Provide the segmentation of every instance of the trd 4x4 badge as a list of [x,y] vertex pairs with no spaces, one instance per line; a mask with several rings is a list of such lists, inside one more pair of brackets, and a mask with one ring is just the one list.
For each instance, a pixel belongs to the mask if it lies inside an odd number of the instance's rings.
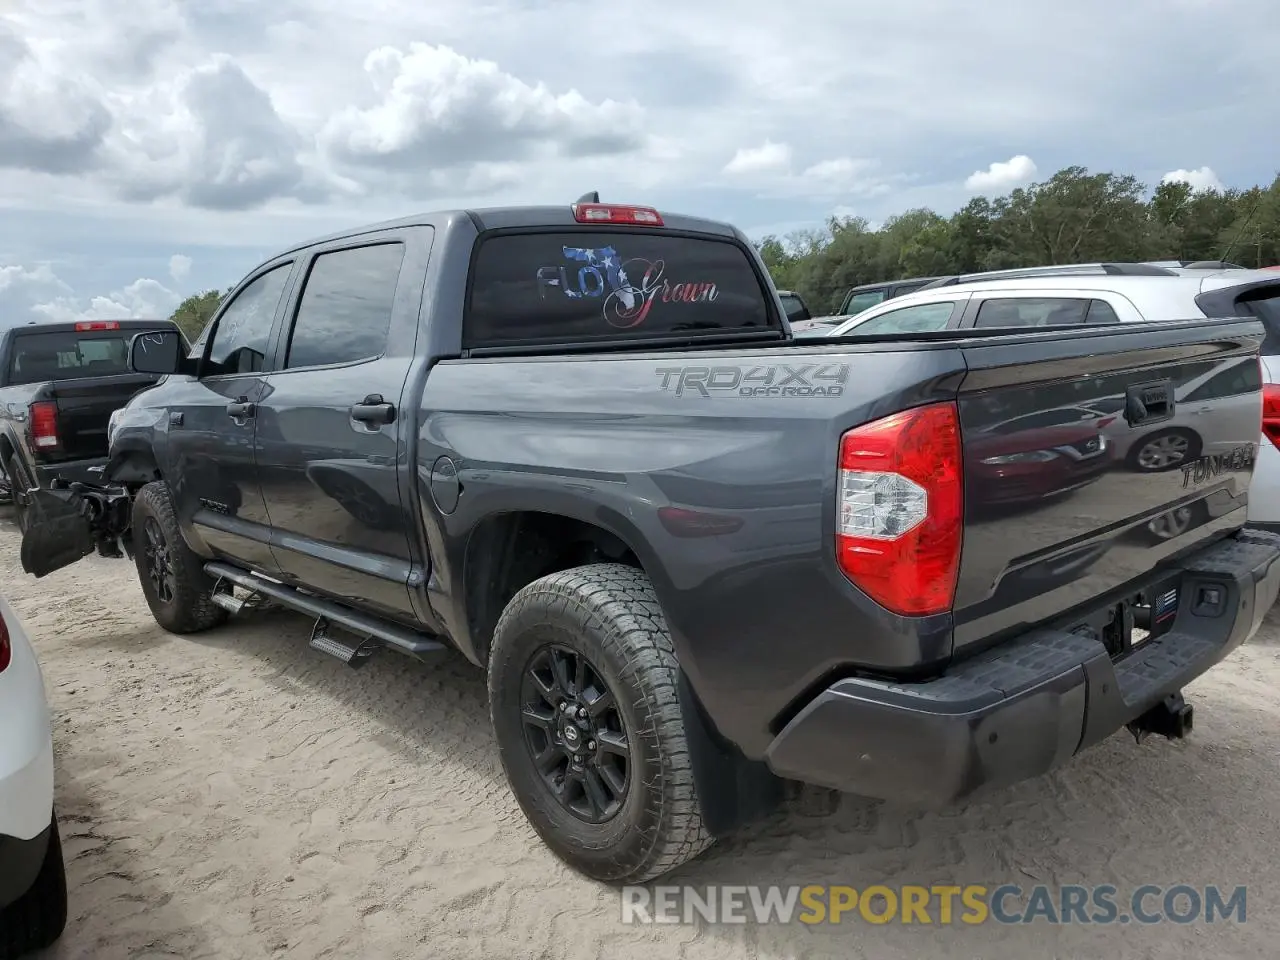
[[810,364],[780,365],[746,367],[734,366],[697,366],[663,367],[656,370],[663,391],[673,391],[677,398],[691,391],[703,397],[729,394],[744,397],[841,397],[848,375],[848,364]]

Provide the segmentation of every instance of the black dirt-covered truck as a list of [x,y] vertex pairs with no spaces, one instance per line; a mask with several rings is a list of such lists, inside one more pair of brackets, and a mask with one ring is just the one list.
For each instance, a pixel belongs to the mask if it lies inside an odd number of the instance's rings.
[[[21,556],[36,577],[93,553],[132,556],[154,618],[172,633],[202,632],[266,602],[293,608],[315,620],[310,645],[355,667],[388,648],[426,661],[448,647],[486,671],[496,742],[515,797],[548,846],[574,867],[599,880],[639,882],[669,872],[777,803],[788,780],[930,807],[1044,772],[1119,730],[1183,738],[1193,722],[1180,690],[1253,634],[1280,588],[1280,537],[1243,530],[1261,416],[1260,383],[1245,376],[1214,407],[1201,457],[1168,472],[1134,473],[1115,450],[1174,414],[1177,386],[1209,361],[1230,365],[1258,355],[1262,325],[1239,319],[794,340],[763,263],[737,228],[642,207],[582,202],[556,207],[455,210],[370,226],[285,250],[242,279],[189,352],[172,332],[134,337],[133,368],[165,379],[132,399],[117,418],[104,477],[41,492]],[[1110,413],[1065,420],[1056,412],[1116,398]]]
[[30,489],[49,486],[54,477],[66,480],[96,480],[107,460],[109,419],[137,390],[156,384],[159,376],[135,372],[129,365],[130,341],[138,332],[179,330],[171,321],[127,319],[37,323],[8,328],[0,336],[0,493],[12,498],[19,528],[25,524]]

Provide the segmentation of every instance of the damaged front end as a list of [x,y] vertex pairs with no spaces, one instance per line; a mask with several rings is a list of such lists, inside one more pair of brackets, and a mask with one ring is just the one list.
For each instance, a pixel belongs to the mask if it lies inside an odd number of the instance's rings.
[[55,481],[50,489],[34,488],[14,495],[22,497],[26,509],[25,524],[21,548],[21,560],[24,571],[38,578],[74,563],[96,551],[99,556],[118,558],[133,553],[128,535],[132,513],[132,491],[123,484],[109,483],[101,484]]

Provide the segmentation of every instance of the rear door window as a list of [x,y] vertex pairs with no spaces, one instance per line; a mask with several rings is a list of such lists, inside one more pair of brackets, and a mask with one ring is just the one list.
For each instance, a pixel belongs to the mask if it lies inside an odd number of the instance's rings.
[[1028,327],[1083,323],[1090,301],[1086,299],[1064,298],[993,298],[985,299],[980,307],[974,324],[976,328],[1011,327]]
[[777,318],[771,318],[770,300],[746,251],[732,242],[655,233],[583,230],[496,235],[482,240],[474,259],[463,333],[463,347],[520,346],[557,342],[590,343],[782,330]]
[[292,368],[354,362],[378,357],[385,349],[395,295],[404,254],[404,244],[387,243],[323,253],[316,257],[305,282],[291,333],[285,367]]
[[126,333],[105,334],[70,331],[15,335],[7,381],[12,384],[27,384],[53,380],[107,376],[131,373],[128,360],[129,341],[137,330]]
[[855,325],[847,331],[847,335],[900,334],[940,331],[947,328],[955,307],[953,300],[908,306],[887,312]]

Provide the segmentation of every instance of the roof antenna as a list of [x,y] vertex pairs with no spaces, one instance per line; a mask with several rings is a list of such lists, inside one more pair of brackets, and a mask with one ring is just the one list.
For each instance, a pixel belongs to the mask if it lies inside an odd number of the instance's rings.
[[585,204],[587,203],[596,204],[600,203],[599,191],[592,191],[581,196],[576,202],[579,204]]

